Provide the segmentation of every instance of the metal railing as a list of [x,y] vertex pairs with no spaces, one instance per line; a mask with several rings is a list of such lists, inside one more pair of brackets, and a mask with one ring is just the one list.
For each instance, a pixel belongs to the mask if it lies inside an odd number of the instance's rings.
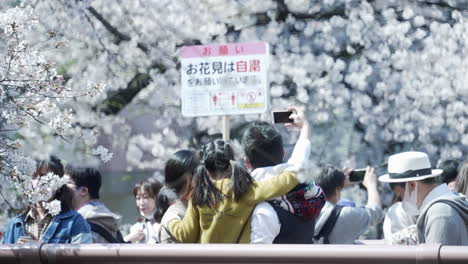
[[29,243],[21,245],[0,245],[0,264],[15,263],[58,263],[62,264],[89,263],[105,264],[110,263],[237,263],[280,263],[297,264],[301,263],[326,264],[350,264],[354,263],[365,264],[404,264],[408,263],[421,264],[468,264],[468,246],[444,246],[437,244],[427,244],[416,246],[357,245],[245,245],[223,244],[176,244],[158,245],[136,244],[84,244],[78,245]]

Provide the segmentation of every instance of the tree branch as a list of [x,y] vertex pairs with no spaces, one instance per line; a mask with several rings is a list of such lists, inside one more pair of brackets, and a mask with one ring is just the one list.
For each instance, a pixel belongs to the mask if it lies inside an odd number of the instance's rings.
[[[97,10],[90,6],[90,7],[87,8],[94,17],[99,20],[106,29],[112,34],[117,37],[117,43],[115,44],[119,44],[122,41],[130,41],[131,39],[129,36],[121,32],[115,27],[110,24]],[[148,54],[149,50],[147,46],[145,44],[138,42],[137,47],[145,53]]]

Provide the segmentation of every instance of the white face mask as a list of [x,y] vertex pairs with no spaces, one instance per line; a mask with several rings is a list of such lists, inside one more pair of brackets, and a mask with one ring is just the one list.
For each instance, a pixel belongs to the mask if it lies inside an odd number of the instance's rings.
[[420,211],[417,205],[417,195],[418,185],[417,183],[415,188],[411,193],[410,195],[409,190],[409,185],[410,184],[406,183],[405,190],[404,199],[403,197],[402,205],[405,210],[406,213],[411,216],[415,216],[419,215]]

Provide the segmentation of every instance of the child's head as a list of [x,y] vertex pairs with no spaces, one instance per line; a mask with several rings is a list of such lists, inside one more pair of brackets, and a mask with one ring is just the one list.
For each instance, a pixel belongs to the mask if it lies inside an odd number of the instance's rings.
[[339,169],[335,166],[329,164],[322,166],[320,173],[315,177],[315,181],[322,189],[325,194],[327,201],[336,204],[340,200],[341,196],[342,189],[344,188],[346,177],[342,170]]
[[159,205],[163,214],[172,203],[177,199],[188,200],[192,190],[191,185],[192,177],[199,162],[195,152],[188,150],[180,150],[173,154],[166,163],[165,168],[165,186],[161,190],[158,196]]
[[161,215],[159,211],[156,197],[160,190],[162,186],[162,184],[154,178],[150,177],[136,184],[133,189],[133,194],[135,198],[137,207],[141,215],[146,218],[153,218],[160,222]]
[[182,195],[187,194],[181,192],[187,191],[186,188],[188,184],[191,180],[194,173],[199,162],[194,152],[189,150],[180,150],[173,154],[166,163],[165,168],[165,185],[174,190],[177,194]]
[[234,151],[230,143],[222,140],[216,140],[204,146],[201,152],[201,164],[197,169],[195,176],[195,184],[194,191],[192,195],[192,200],[195,205],[206,205],[212,207],[218,202],[223,199],[222,193],[215,187],[211,180],[212,179],[217,179],[230,178],[233,197],[230,197],[238,201],[247,191],[249,186],[253,181],[253,180],[245,167],[234,161]]
[[253,121],[243,134],[242,143],[246,157],[246,164],[254,169],[262,167],[273,166],[280,164],[283,161],[284,153],[282,137],[278,130],[271,124],[263,121]]

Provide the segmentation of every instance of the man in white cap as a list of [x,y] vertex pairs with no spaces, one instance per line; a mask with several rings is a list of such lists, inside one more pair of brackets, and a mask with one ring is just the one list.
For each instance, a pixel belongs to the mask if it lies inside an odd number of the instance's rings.
[[446,184],[441,184],[436,177],[442,175],[442,170],[432,170],[429,158],[426,153],[418,152],[403,152],[389,157],[388,164],[388,174],[378,177],[381,182],[406,182],[405,194],[403,201],[403,206],[407,212],[420,214],[417,221],[417,235],[419,243],[440,243],[446,245],[468,245],[468,203],[465,196],[451,192]]

